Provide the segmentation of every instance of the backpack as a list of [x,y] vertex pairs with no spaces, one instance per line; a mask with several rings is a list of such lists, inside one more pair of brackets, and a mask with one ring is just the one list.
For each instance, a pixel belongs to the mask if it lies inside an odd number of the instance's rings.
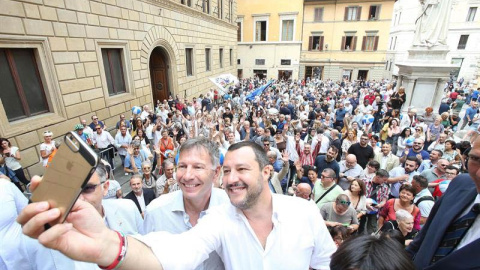
[[414,204],[418,207],[419,207],[419,204],[424,201],[434,201],[434,198],[431,196],[427,195],[422,197]]

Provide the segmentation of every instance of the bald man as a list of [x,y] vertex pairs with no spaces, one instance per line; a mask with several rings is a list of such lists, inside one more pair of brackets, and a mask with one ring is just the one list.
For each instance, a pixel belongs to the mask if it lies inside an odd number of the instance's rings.
[[340,179],[338,183],[340,187],[342,187],[343,190],[347,190],[349,188],[350,184],[354,179],[359,179],[357,178],[363,179],[364,175],[364,171],[362,167],[357,163],[357,159],[355,155],[351,154],[346,155],[346,159],[341,161],[339,165],[340,169],[339,179]]
[[308,201],[311,201],[311,191],[312,193],[311,186],[307,183],[301,183],[297,185],[295,192],[295,196],[301,198],[302,198]]

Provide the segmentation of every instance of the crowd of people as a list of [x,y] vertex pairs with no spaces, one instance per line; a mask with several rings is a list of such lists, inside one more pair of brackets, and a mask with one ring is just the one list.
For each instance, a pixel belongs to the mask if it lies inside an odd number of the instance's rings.
[[[214,89],[190,100],[178,97],[156,102],[154,108],[145,105],[128,120],[123,113],[115,127],[110,129],[94,114],[89,125],[84,119],[73,130],[105,160],[82,192],[81,199],[92,204],[102,217],[117,211],[122,218],[107,219],[107,227],[117,231],[122,224],[130,229],[119,236],[165,231],[176,235],[198,227],[192,235],[200,235],[213,246],[208,248],[191,245],[191,251],[200,255],[185,261],[172,245],[159,246],[157,242],[171,236],[137,237],[159,257],[163,267],[173,266],[180,261],[196,269],[228,269],[238,265],[255,268],[259,254],[254,251],[243,252],[245,257],[238,255],[239,246],[232,243],[252,240],[251,250],[273,248],[267,238],[280,219],[295,230],[302,227],[303,214],[317,212],[318,220],[311,216],[304,221],[317,228],[308,240],[329,239],[322,249],[313,242],[314,257],[308,257],[296,250],[301,261],[296,264],[280,260],[264,267],[286,266],[320,269],[328,266],[336,244],[339,253],[349,251],[344,245],[379,245],[375,239],[396,240],[400,247],[408,246],[427,222],[436,201],[441,199],[453,178],[468,170],[469,154],[477,137],[480,120],[476,102],[479,92],[466,85],[454,83],[446,85],[444,97],[438,111],[428,106],[423,112],[405,105],[407,98],[404,88],[391,81],[340,81],[322,80],[275,81],[262,92],[254,91],[268,82],[257,78],[244,80],[223,94]],[[120,186],[113,178],[114,170],[121,170],[130,177],[131,192],[124,197],[133,201],[114,207],[111,201],[123,197]],[[41,162],[47,167],[56,149],[51,132],[46,130],[41,147]],[[207,216],[207,210],[230,202],[233,208],[240,209],[245,217],[254,219],[240,223],[231,217],[232,210],[226,208]],[[259,210],[259,201],[273,201],[273,210],[280,217],[262,219],[251,209]],[[19,150],[2,138],[2,156],[9,167],[10,158],[20,159]],[[23,191],[19,182],[26,184],[21,167],[11,166],[10,178]],[[180,246],[188,246],[191,238],[170,238]],[[232,228],[217,228],[219,221],[230,223]],[[460,139],[454,133],[468,126],[467,130]],[[297,197],[308,203],[283,199],[289,196]],[[338,255],[333,255],[332,262],[337,261],[336,269],[341,269]],[[408,269],[414,266],[408,261],[398,263]],[[467,108],[462,123],[460,113],[465,103]],[[277,247],[272,252],[281,254],[287,251]],[[199,220],[204,218],[207,225],[197,226]],[[116,168],[115,158],[120,159],[121,168]],[[401,247],[393,251],[406,256]],[[245,230],[247,222],[254,234]],[[269,196],[262,190],[263,181]],[[257,162],[259,171],[252,169]],[[291,247],[301,244],[288,242]],[[283,219],[285,212],[292,216]],[[245,189],[248,196],[241,197]],[[67,263],[82,264],[75,261]]]

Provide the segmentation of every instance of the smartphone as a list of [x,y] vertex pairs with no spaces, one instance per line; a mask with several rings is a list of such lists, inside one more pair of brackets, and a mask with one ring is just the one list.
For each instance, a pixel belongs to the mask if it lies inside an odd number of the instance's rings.
[[46,170],[42,180],[32,195],[31,200],[33,202],[48,201],[52,208],[59,208],[61,213],[61,217],[46,225],[46,229],[58,223],[63,223],[79,196],[82,190],[94,172],[99,162],[98,155],[74,132],[68,132],[64,138],[64,142],[58,149],[49,166]]

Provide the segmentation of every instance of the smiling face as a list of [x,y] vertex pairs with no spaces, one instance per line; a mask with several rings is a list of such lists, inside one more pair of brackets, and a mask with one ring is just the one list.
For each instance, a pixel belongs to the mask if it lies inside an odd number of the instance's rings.
[[409,217],[399,222],[398,223],[398,224],[400,231],[410,233],[413,229],[414,224],[414,220],[413,217]]
[[412,201],[414,197],[413,193],[407,190],[403,189],[404,190],[400,191],[399,195],[399,199],[404,202],[410,202]]
[[[261,196],[262,192],[270,192],[266,186],[267,181],[270,174],[270,169],[268,165],[261,169],[256,159],[253,149],[249,147],[243,147],[232,151],[228,151],[225,157],[223,168],[224,172],[223,182],[232,205],[242,210],[246,210],[254,206]],[[243,157],[240,159],[237,157]]]
[[142,179],[139,177],[136,176],[130,179],[130,186],[135,195],[140,196],[142,193],[143,192],[142,187]]
[[[196,148],[192,148],[181,152],[179,158],[176,177],[182,191],[185,200],[200,200],[210,196],[214,180],[218,177],[220,170],[219,168],[215,168],[207,151],[201,147]],[[173,174],[173,163],[172,166],[172,176]],[[168,170],[167,166],[166,170]]]

